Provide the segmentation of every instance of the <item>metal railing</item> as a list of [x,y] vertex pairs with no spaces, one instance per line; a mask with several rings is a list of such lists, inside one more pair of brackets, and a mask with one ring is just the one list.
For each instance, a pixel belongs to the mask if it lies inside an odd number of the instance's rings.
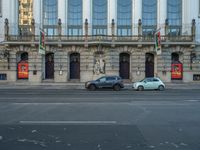
[[[155,32],[148,34],[142,32],[147,29],[145,27],[143,31],[143,27],[138,25],[133,25],[132,30],[131,28],[132,35],[116,35],[117,31],[117,27],[109,25],[111,24],[108,25],[109,35],[91,35],[92,33],[91,25],[88,25],[87,28],[83,25],[83,30],[84,35],[67,35],[66,30],[67,32],[67,25],[63,24],[65,25],[57,24],[59,25],[49,26],[45,26],[44,30],[48,32],[45,37],[45,41],[50,43],[51,42],[58,42],[67,43],[74,42],[93,43],[110,42],[133,42],[133,44],[137,44],[139,42],[154,42],[155,40],[154,34]],[[6,41],[11,42],[19,42],[17,41],[26,42],[35,42],[39,41],[39,30],[40,25],[38,24],[26,25],[9,24],[9,28],[8,35],[5,34],[6,40]],[[191,24],[189,25],[183,25],[179,28],[177,28],[173,30],[173,26],[168,26],[168,28],[166,31],[166,26],[162,25],[161,30],[161,41],[164,42],[193,42],[193,41],[195,37],[192,33],[193,26]],[[173,32],[170,31],[179,31],[179,33]],[[86,31],[87,29],[87,33],[86,35]]]
[[[154,36],[136,36],[138,35],[132,36],[100,36],[97,35],[93,36],[87,36],[87,42],[95,42],[99,43],[104,42],[113,42],[111,41],[120,42],[154,42],[155,40]],[[62,36],[54,35],[49,35],[45,37],[45,41],[48,42],[54,42],[58,41],[67,42],[85,42],[86,37],[84,36],[74,36],[60,35]],[[194,37],[186,35],[174,36],[168,36],[162,35],[161,37],[161,41],[164,42],[192,42]],[[12,41],[14,42],[18,41],[23,42],[31,42],[33,38],[33,36],[31,35],[9,35],[8,37],[8,41]],[[34,36],[34,41],[39,41],[39,36],[37,35],[38,36]]]

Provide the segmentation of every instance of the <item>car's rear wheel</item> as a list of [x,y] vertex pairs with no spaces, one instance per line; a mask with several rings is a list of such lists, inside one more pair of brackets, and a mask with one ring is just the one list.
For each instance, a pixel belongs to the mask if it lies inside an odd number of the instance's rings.
[[138,89],[138,91],[143,91],[144,89],[144,87],[143,86],[139,86]]
[[89,87],[89,90],[92,91],[96,90],[96,89],[95,85],[91,84]]
[[116,91],[118,91],[122,88],[118,85],[114,85],[113,89]]
[[163,85],[160,85],[158,88],[159,91],[164,91],[165,89]]

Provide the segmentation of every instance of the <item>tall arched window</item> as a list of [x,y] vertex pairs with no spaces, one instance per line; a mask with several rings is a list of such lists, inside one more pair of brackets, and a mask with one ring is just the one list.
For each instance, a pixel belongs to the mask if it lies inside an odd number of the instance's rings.
[[68,24],[68,35],[82,35],[82,0],[68,0],[68,22],[67,20]]
[[124,36],[128,36],[132,34],[132,0],[118,0],[117,3],[117,35]]
[[154,34],[155,31],[157,27],[157,0],[142,0],[142,23],[143,31],[143,35],[150,35]]
[[48,35],[55,35],[56,33],[56,28],[58,20],[58,1],[56,0],[43,0],[43,27],[45,31]]
[[107,0],[93,0],[92,19],[92,34],[95,35],[106,35],[107,33]]
[[180,35],[181,33],[182,17],[182,0],[167,0],[167,17],[169,25],[169,34],[174,35]]

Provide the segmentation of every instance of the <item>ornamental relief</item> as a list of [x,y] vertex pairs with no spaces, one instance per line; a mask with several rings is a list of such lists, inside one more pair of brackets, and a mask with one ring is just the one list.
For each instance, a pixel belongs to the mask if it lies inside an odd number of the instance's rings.
[[93,72],[95,75],[104,74],[105,74],[105,68],[106,64],[105,60],[105,56],[103,52],[96,52],[94,56],[94,67]]

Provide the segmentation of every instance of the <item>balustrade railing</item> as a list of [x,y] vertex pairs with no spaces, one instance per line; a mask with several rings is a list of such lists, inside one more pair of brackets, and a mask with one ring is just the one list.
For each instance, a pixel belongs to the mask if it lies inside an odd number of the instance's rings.
[[[81,35],[73,35],[68,33],[67,25],[61,23],[61,20],[59,19],[58,25],[48,26],[44,26],[44,30],[46,34],[45,38],[46,42],[85,42],[89,43],[114,42],[131,42],[135,43],[142,42],[155,42],[155,38],[154,33],[157,31],[153,30],[150,32],[145,32],[148,31],[147,27],[143,27],[140,19],[138,25],[133,25],[130,32],[128,35],[124,34],[117,35],[117,28],[113,19],[111,24],[108,25],[108,35],[91,35],[92,33],[91,25],[87,23],[87,18],[85,23],[82,27],[83,33],[81,29]],[[39,24],[35,24],[34,19],[31,25],[25,25],[9,24],[7,19],[5,22],[5,28],[4,26],[5,33],[5,41],[12,42],[16,41],[27,42],[35,42],[39,41],[39,34],[40,26]],[[176,27],[168,25],[169,24],[161,25],[160,29],[161,33],[161,42],[193,42],[195,37],[195,20],[192,20],[192,24],[188,25],[176,26]],[[70,29],[74,28],[70,26]]]

